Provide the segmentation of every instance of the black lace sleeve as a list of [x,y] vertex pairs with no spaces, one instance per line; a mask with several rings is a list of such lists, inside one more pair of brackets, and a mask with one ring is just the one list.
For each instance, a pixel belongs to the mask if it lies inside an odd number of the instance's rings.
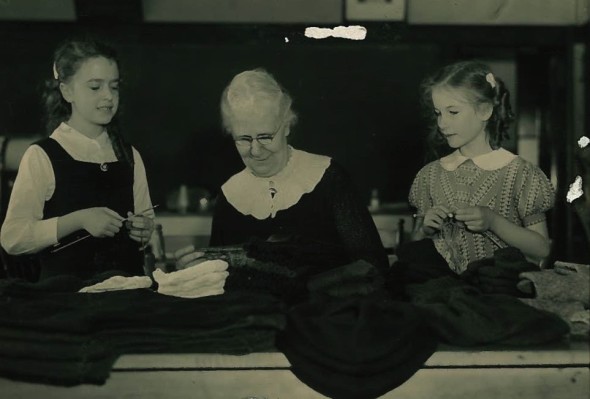
[[366,205],[362,201],[358,192],[347,172],[333,160],[331,165],[326,171],[323,178],[329,199],[329,207],[333,215],[335,225],[341,240],[353,260],[362,259],[372,264],[384,272],[388,267],[388,259],[375,225]]

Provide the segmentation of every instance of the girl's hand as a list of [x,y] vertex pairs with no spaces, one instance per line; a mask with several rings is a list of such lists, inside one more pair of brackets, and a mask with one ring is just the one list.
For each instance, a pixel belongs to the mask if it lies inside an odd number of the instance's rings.
[[446,218],[448,217],[451,212],[448,208],[443,205],[436,205],[428,210],[425,214],[424,218],[423,227],[424,233],[427,235],[431,235],[440,230],[441,226]]
[[483,232],[489,230],[491,227],[497,214],[489,208],[484,206],[473,206],[475,207],[470,207],[459,209],[455,212],[455,219],[464,222],[468,230],[475,232]]
[[106,207],[95,207],[81,210],[81,227],[87,231],[94,237],[113,237],[119,231],[122,226],[123,217],[116,212]]
[[149,217],[142,215],[135,215],[128,211],[127,216],[126,226],[129,231],[129,237],[135,241],[139,242],[142,244],[147,244],[149,241],[153,232],[155,224],[153,220]]

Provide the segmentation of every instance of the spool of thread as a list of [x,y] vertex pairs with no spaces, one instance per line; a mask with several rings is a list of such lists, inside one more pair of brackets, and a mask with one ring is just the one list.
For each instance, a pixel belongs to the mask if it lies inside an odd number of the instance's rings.
[[183,185],[180,186],[178,196],[177,205],[177,209],[179,213],[183,214],[187,213],[188,207],[189,205],[188,190],[187,186],[183,184]]

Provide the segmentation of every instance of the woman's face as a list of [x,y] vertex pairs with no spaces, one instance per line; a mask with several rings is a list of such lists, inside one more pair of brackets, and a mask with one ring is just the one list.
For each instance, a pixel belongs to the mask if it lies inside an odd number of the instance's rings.
[[232,135],[239,153],[246,167],[255,175],[259,177],[271,177],[281,171],[287,163],[289,158],[287,138],[290,129],[284,118],[278,116],[285,113],[279,113],[274,109],[270,109],[266,112],[253,112],[234,117],[231,124]]

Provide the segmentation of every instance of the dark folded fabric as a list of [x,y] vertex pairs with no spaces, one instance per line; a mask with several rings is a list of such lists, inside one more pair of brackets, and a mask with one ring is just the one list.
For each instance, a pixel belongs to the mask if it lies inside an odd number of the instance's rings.
[[[538,310],[524,304],[517,298],[509,295],[485,294],[471,286],[457,286],[439,291],[437,295],[419,295],[420,301],[413,302],[420,309],[431,328],[435,331],[443,342],[460,346],[467,346],[489,344],[518,345],[533,345],[542,344],[562,339],[569,331],[569,326],[556,316],[550,313]],[[424,291],[429,290],[425,286]]]
[[285,274],[280,272],[276,272],[269,268],[265,269],[250,267],[231,267],[225,282],[224,289],[227,294],[232,293],[252,293],[269,294],[287,303],[293,303],[306,294],[305,280],[301,277]]
[[[442,342],[460,346],[496,344],[509,345],[535,345],[562,339],[569,331],[568,326],[552,314],[524,305],[517,297],[526,296],[517,289],[518,273],[538,267],[527,261],[522,252],[515,248],[504,248],[496,251],[493,258],[482,259],[469,264],[467,270],[459,276],[450,271],[444,260],[436,252],[431,240],[424,240],[404,246],[400,254],[401,268],[397,273],[398,278],[406,283],[403,289],[404,297],[418,308],[424,319]],[[398,265],[394,263],[392,270]]]
[[370,398],[377,397],[395,388],[411,377],[434,352],[437,344],[435,338],[425,325],[412,305],[377,296],[373,297],[316,300],[297,305],[290,310],[286,329],[277,336],[277,346],[287,357],[291,363],[293,372],[301,381],[322,394],[335,398]]
[[384,278],[380,271],[373,265],[363,260],[359,260],[348,264],[331,269],[325,271],[311,276],[307,282],[307,289],[312,295],[323,294],[330,296],[343,298],[351,296],[364,296],[372,294],[384,288]]
[[486,284],[491,286],[496,285],[500,287],[516,287],[516,281],[513,279],[498,277],[491,276],[484,274],[479,274],[477,281],[481,284]]
[[518,291],[516,280],[512,279],[489,277],[485,275],[479,275],[476,285],[483,293],[494,294],[501,294],[510,295],[516,297],[522,297],[527,296],[519,290]]
[[484,266],[479,268],[478,272],[480,276],[492,278],[508,280],[512,281],[518,278],[518,276],[522,269],[506,269],[500,266]]
[[468,264],[466,271],[461,274],[461,278],[469,283],[478,287],[485,293],[493,293],[510,295],[519,297],[530,296],[517,289],[517,285],[520,280],[520,273],[531,271],[539,270],[538,266],[528,261],[518,248],[508,247],[496,250],[493,257],[474,261]]
[[276,333],[286,325],[284,304],[273,295],[258,293],[227,293],[223,295],[191,299],[160,295],[148,289],[143,289],[96,293],[53,292],[57,285],[63,286],[63,279],[53,285],[46,281],[46,286],[33,288],[15,281],[4,285],[0,301],[0,375],[14,379],[61,385],[73,385],[81,383],[104,383],[115,359],[125,353],[208,352],[236,354],[273,350]]
[[81,384],[90,384],[101,385],[105,383],[108,378],[113,365],[119,356],[111,353],[110,355],[100,359],[88,360],[84,359],[72,360],[68,359],[64,360],[59,359],[6,357],[0,354],[0,375],[5,378],[27,382],[64,386],[73,386]]
[[307,282],[307,286],[310,291],[319,291],[325,288],[333,287],[342,284],[357,282],[373,283],[377,286],[383,286],[383,277],[378,269],[371,264],[363,260],[359,260],[354,262],[327,270],[323,272],[310,276]]
[[407,299],[404,293],[407,285],[423,283],[436,278],[449,276],[452,277],[457,276],[450,269],[447,263],[437,251],[431,239],[423,239],[423,240],[404,243],[397,250],[398,261],[391,266],[386,275],[385,287],[394,298],[402,298]]
[[470,289],[476,292],[480,291],[474,287],[469,288],[469,285],[454,276],[447,276],[444,277],[432,279],[420,284],[411,284],[406,287],[405,291],[412,303],[418,305],[418,304],[429,303],[446,302],[448,301],[451,290],[456,287],[463,287],[467,290]]
[[402,365],[385,369],[381,372],[366,376],[347,375],[324,366],[316,364],[313,359],[306,358],[296,351],[284,350],[285,354],[291,363],[291,371],[299,380],[321,394],[334,399],[374,399],[378,398],[401,385],[413,376],[422,366],[427,359],[432,355],[431,347],[426,347],[421,354],[409,359]]
[[355,296],[365,296],[370,295],[377,292],[382,289],[371,282],[349,282],[337,286],[331,287],[326,288],[320,291],[312,292],[312,295],[316,293],[320,292],[329,296],[334,297],[343,298]]

